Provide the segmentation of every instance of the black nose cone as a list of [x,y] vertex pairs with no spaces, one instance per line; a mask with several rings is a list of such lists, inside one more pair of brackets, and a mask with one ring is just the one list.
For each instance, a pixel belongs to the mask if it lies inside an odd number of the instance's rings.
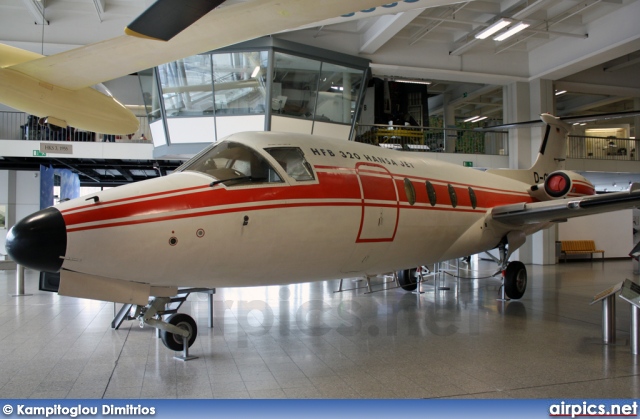
[[51,207],[35,213],[21,220],[8,231],[5,245],[7,252],[14,261],[23,266],[36,270],[48,272],[56,272],[60,270],[63,261],[61,257],[65,256],[67,243],[66,228],[63,217],[57,209]]

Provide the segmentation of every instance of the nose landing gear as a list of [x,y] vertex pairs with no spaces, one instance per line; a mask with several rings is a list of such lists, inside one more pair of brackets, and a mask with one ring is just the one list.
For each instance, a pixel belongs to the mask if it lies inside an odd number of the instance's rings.
[[179,294],[174,297],[151,297],[146,306],[127,304],[122,307],[112,323],[112,328],[117,329],[124,320],[138,320],[141,328],[147,325],[158,329],[158,336],[166,347],[173,351],[182,351],[182,356],[175,356],[176,359],[185,361],[197,358],[189,355],[188,350],[195,342],[198,331],[196,321],[188,314],[176,312],[191,292],[205,292],[209,294],[209,327],[212,327],[212,296],[216,289],[192,288],[178,290]]

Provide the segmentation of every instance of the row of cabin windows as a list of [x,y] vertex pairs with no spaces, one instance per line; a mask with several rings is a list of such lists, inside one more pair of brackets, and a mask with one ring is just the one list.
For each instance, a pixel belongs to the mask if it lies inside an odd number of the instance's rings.
[[[404,185],[407,198],[410,205],[414,205],[416,201],[416,193],[412,182],[408,178],[404,178]],[[431,206],[435,206],[437,202],[436,190],[430,181],[426,181],[425,184],[428,197]],[[450,200],[452,207],[456,207],[458,203],[457,195],[454,187],[450,183],[447,186]],[[475,209],[477,205],[477,199],[474,191],[471,187],[467,187],[472,208]]]

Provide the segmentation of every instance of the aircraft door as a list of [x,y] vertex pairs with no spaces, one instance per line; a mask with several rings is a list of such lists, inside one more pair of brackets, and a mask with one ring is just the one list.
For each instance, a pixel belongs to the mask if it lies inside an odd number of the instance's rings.
[[394,240],[397,229],[399,217],[399,205],[398,192],[391,173],[383,166],[372,163],[359,163],[356,167],[356,172],[360,186],[362,203],[359,231],[355,240],[355,245],[347,263],[341,270],[345,273],[364,272],[382,259],[390,244]]
[[393,242],[397,229],[399,213],[399,202],[397,189],[391,173],[381,165],[369,163],[361,163],[356,166],[356,171],[361,188],[362,206],[362,212],[360,224],[360,228],[356,242],[360,243],[373,242]]

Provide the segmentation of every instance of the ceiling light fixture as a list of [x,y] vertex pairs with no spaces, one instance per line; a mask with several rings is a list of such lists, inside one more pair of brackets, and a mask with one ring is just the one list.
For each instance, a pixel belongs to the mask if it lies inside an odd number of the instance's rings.
[[432,84],[432,83],[428,81],[418,80],[397,79],[396,78],[395,82],[405,83],[416,84],[421,84],[428,85]]
[[484,117],[480,117],[472,121],[474,123],[484,120],[488,118],[487,116],[482,116]]
[[470,122],[474,120],[480,116],[477,115],[475,116],[474,116],[463,121],[463,122],[467,123],[465,122]]
[[480,39],[485,39],[513,23],[512,21],[503,18],[497,21],[491,25],[475,35],[475,38]]
[[496,41],[502,41],[507,39],[516,34],[529,27],[531,25],[523,22],[519,22],[519,23],[512,27],[508,30],[505,32],[494,38],[492,38]]
[[566,90],[562,90],[560,91],[556,91],[555,94],[557,96],[567,93],[567,91]]

